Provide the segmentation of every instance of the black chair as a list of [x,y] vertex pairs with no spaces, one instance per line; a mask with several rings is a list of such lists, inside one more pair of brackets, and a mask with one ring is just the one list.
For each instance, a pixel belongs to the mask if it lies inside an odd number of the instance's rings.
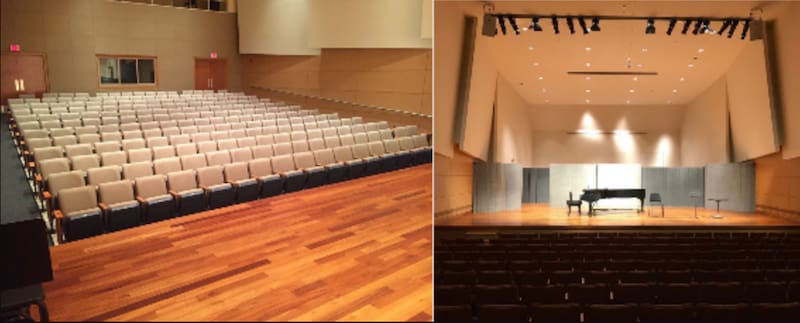
[[519,292],[523,302],[527,303],[550,304],[566,303],[565,294],[565,290],[560,286],[547,285],[549,286],[519,286]]
[[642,304],[639,310],[639,318],[641,323],[650,322],[687,322],[694,321],[694,312],[691,304]]
[[637,322],[637,308],[636,304],[594,304],[586,306],[584,322]]
[[751,316],[748,305],[744,304],[697,304],[697,315],[698,321],[707,322],[749,322]]
[[46,226],[41,219],[34,219],[0,225],[0,242],[4,247],[4,264],[0,281],[0,321],[32,320],[30,314],[30,306],[34,304],[38,305],[40,320],[46,323],[49,319],[42,283],[53,279],[53,275],[50,256]]
[[470,304],[472,301],[471,288],[463,285],[453,285],[449,286],[436,286],[434,290],[434,301],[435,305],[459,305]]
[[580,322],[580,308],[578,304],[532,304],[530,308],[530,313],[532,318],[532,322]]
[[662,217],[664,217],[664,206],[662,200],[662,199],[659,193],[652,193],[651,192],[649,201],[650,203],[650,208],[648,208],[648,216],[651,216],[651,209],[654,203],[656,203],[660,205],[661,209]]
[[529,314],[528,307],[524,305],[512,304],[496,305],[498,304],[492,304],[490,305],[479,305],[477,309],[477,321],[496,322],[529,322]]
[[750,320],[754,322],[796,322],[800,316],[800,303],[796,302],[791,303],[763,303],[753,304],[751,308]]
[[517,289],[512,285],[476,285],[473,291],[475,296],[474,301],[477,304],[518,304],[520,300],[519,296],[517,294]]
[[578,209],[579,214],[581,214],[581,210],[582,200],[573,200],[573,196],[572,192],[569,192],[569,200],[565,201],[568,207],[568,216],[571,212],[571,207],[576,206]]
[[472,320],[471,307],[470,305],[456,305],[452,306],[436,305],[434,308],[434,314],[436,321],[447,322],[467,322]]

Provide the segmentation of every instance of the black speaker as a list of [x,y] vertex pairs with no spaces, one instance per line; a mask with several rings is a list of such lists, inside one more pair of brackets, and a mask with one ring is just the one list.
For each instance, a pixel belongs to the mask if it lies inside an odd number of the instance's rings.
[[47,232],[44,222],[40,219],[36,219],[4,224],[0,225],[0,243],[2,247],[2,271],[0,271],[0,290],[6,290],[18,288],[34,284],[39,284],[53,279]]
[[485,36],[489,36],[494,37],[497,33],[496,16],[492,14],[485,14],[483,17],[483,21],[482,34]]

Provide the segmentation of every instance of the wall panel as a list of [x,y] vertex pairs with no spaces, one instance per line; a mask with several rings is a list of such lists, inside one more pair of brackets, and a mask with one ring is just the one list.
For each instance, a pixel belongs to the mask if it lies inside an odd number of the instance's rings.
[[726,198],[728,200],[720,203],[720,209],[741,212],[755,212],[755,165],[752,161],[743,163],[710,164],[705,167],[705,196],[706,200],[705,204],[706,208],[716,208],[716,202],[707,200],[709,198]]

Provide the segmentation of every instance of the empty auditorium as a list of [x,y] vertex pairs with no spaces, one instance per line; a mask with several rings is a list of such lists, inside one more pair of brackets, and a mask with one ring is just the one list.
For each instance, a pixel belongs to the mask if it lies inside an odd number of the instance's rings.
[[434,1],[434,127],[434,317],[436,321],[601,322],[797,322],[800,318],[800,64],[800,2],[787,1]]
[[45,321],[431,321],[433,317],[433,191],[432,0],[1,0],[2,30],[2,127],[0,142],[2,181],[0,321]]

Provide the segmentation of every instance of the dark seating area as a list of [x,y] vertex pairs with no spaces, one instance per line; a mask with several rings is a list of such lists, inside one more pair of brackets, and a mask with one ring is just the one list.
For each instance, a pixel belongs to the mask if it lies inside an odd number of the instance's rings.
[[800,231],[755,231],[721,230],[626,231],[552,231],[447,237],[437,237],[434,260],[435,274],[434,308],[436,321],[622,322],[718,322],[723,321],[796,322],[800,317]]

